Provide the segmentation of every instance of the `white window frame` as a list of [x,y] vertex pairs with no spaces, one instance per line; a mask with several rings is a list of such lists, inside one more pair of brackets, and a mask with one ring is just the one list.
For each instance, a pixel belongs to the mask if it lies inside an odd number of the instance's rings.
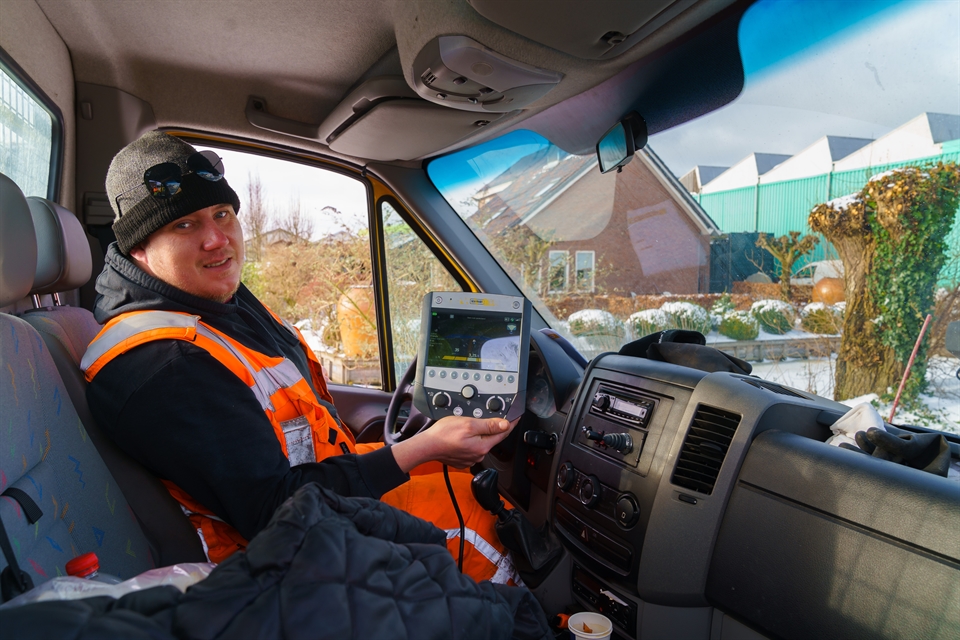
[[[547,285],[549,294],[558,294],[567,292],[569,288],[569,251],[565,250],[551,250],[548,254],[548,280]],[[553,286],[554,257],[562,257],[564,269],[563,281],[562,288],[556,290]]]
[[[578,291],[590,292],[594,292],[595,288],[596,260],[595,251],[591,250],[575,251],[574,272],[574,278],[576,287]],[[589,279],[589,286],[582,286],[580,280],[579,274],[581,269],[579,264],[581,256],[589,256],[590,260],[590,265],[589,270],[590,274]]]

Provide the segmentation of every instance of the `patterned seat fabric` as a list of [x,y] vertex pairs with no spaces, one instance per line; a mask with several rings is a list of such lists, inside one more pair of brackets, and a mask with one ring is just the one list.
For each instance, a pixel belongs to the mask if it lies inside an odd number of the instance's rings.
[[[23,313],[23,319],[40,333],[83,425],[108,469],[120,486],[149,544],[154,561],[161,566],[185,562],[204,562],[206,558],[197,534],[177,503],[158,479],[122,451],[98,426],[91,415],[86,398],[86,382],[79,367],[81,359],[88,345],[101,329],[91,312],[86,309],[58,304],[51,307],[36,308]],[[81,224],[72,212],[46,199],[31,196],[27,200],[37,232],[37,268],[30,294],[37,298],[43,294],[56,294],[83,286],[91,275],[91,251]]]
[[[0,496],[0,516],[20,566],[38,584],[65,573],[64,564],[77,555],[92,551],[99,555],[101,571],[127,578],[153,567],[147,542],[125,500],[82,425],[41,336],[23,320],[0,313],[0,493],[14,486],[29,495],[42,510],[42,517],[30,525],[19,503],[9,496]],[[17,186],[0,173],[0,286],[0,308],[24,296],[31,289],[34,265],[24,263],[35,259],[36,244],[28,206]],[[0,555],[0,569],[7,567],[7,560]]]

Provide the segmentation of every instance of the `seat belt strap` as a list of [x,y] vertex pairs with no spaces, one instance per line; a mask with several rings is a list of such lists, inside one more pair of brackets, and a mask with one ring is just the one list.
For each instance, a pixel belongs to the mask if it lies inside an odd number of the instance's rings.
[[[33,588],[33,582],[29,574],[21,570],[1,519],[0,522],[0,548],[8,565],[0,574],[0,597],[4,602]],[[10,487],[0,495],[6,496],[16,501],[20,505],[29,524],[33,524],[43,515],[41,509],[27,493],[14,487]]]

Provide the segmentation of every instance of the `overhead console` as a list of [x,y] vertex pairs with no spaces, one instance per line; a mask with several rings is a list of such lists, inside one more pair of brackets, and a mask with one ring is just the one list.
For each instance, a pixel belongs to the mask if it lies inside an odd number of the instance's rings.
[[377,161],[410,160],[422,157],[473,135],[480,129],[504,117],[503,112],[478,114],[444,107],[424,100],[409,87],[402,76],[376,76],[362,83],[347,95],[320,125],[286,119],[269,113],[265,98],[250,96],[245,113],[250,124],[260,128],[301,138],[323,142],[336,152]]

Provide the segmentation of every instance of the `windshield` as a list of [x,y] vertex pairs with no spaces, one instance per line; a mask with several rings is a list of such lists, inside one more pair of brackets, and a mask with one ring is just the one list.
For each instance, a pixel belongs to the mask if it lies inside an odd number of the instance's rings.
[[[752,363],[755,375],[847,402],[866,400],[887,412],[927,313],[934,317],[904,395],[912,422],[960,430],[960,389],[953,374],[959,363],[942,347],[948,319],[960,317],[960,232],[950,164],[960,159],[960,9],[957,2],[809,1],[763,0],[746,11],[738,33],[746,80],[741,96],[726,107],[657,135],[619,172],[600,175],[595,155],[570,155],[533,131],[519,130],[429,163],[429,178],[547,320],[589,358],[647,334],[667,328],[693,329],[706,334],[708,343]],[[901,189],[926,222],[921,239],[884,230],[876,189]],[[922,287],[897,282],[898,269],[882,267],[884,257],[918,273],[934,273]],[[886,373],[870,370],[871,339],[892,363]],[[868,220],[853,236],[839,223],[850,211]],[[909,265],[902,261],[912,250],[926,254]],[[872,176],[889,176],[868,194]],[[844,331],[865,337],[858,345]],[[882,292],[903,289],[898,298]],[[869,293],[861,305],[859,290]]]

